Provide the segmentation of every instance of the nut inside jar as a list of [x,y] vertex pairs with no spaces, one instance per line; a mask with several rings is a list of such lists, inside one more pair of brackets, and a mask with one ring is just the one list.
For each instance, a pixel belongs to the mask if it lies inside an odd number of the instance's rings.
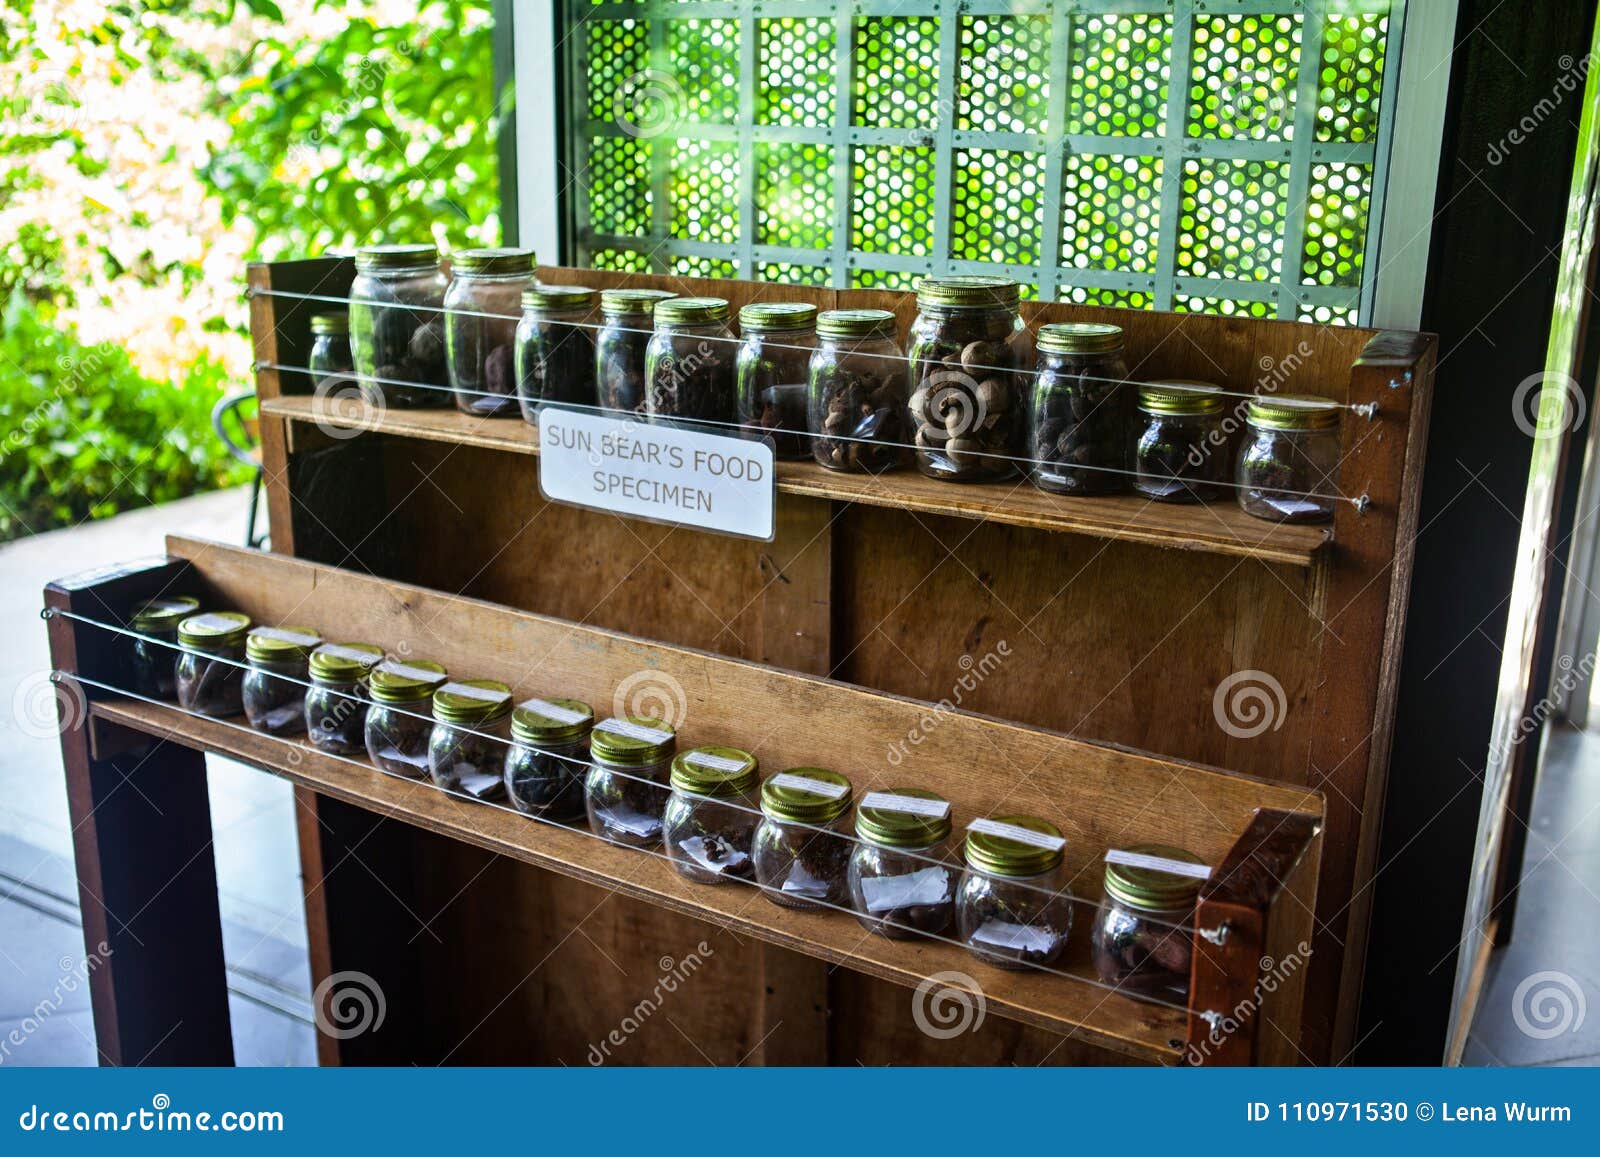
[[1134,388],[1127,380],[1121,327],[1096,323],[1058,323],[1041,326],[1038,337],[1038,371],[1033,388],[1030,448],[1030,478],[1041,490],[1068,495],[1099,495],[1127,490],[1132,472]]
[[534,281],[534,254],[530,249],[498,248],[460,251],[453,256],[451,278],[444,300],[446,311],[446,352],[450,383],[458,410],[480,416],[509,416],[518,411],[514,352],[522,292]]
[[596,371],[599,405],[607,410],[644,415],[646,397],[645,382],[647,351],[654,329],[653,314],[656,303],[676,295],[666,291],[635,289],[619,289],[603,291],[600,298],[602,325],[596,336]]
[[361,247],[355,255],[356,275],[351,287],[348,320],[350,354],[362,393],[375,405],[403,408],[448,405],[444,304],[447,283],[435,245],[384,244]]
[[646,413],[652,422],[680,421],[695,429],[722,434],[736,420],[736,346],[728,324],[731,309],[726,299],[677,297],[657,302],[654,311],[655,330],[647,349],[646,376]]

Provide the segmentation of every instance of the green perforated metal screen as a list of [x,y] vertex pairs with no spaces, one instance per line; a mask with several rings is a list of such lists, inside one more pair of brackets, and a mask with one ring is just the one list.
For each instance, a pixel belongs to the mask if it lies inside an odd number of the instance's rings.
[[566,32],[574,236],[581,262],[604,268],[752,278],[840,287],[908,288],[926,272],[1008,272],[1039,296],[1114,305],[1352,322],[1361,315],[1378,215],[1392,70],[1387,48],[1400,0],[568,0]]

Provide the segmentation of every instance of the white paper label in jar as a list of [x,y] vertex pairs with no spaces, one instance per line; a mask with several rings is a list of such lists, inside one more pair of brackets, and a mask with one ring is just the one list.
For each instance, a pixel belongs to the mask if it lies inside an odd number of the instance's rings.
[[1021,952],[1048,953],[1056,944],[1056,936],[1049,930],[1009,921],[987,920],[971,935],[974,941],[997,948]]
[[869,792],[862,800],[860,806],[864,808],[873,808],[893,811],[933,818],[942,818],[949,813],[951,806],[948,801],[927,799],[884,792]]
[[700,751],[691,751],[684,756],[686,762],[724,772],[731,773],[741,771],[746,765],[745,761],[719,756],[711,753]]
[[657,745],[666,743],[674,739],[673,733],[640,725],[624,719],[609,718],[596,725],[594,730],[614,734]]
[[563,724],[570,725],[581,722],[587,718],[585,714],[539,698],[534,698],[525,701],[521,706],[529,711]]
[[320,636],[265,626],[256,628],[250,632],[252,636],[272,639],[298,646],[315,646],[321,642]]
[[1213,870],[1209,866],[1127,851],[1119,849],[1108,849],[1104,860],[1108,863],[1158,871],[1165,873],[1208,880]]
[[771,782],[779,786],[829,799],[837,799],[843,796],[850,790],[848,786],[788,773],[780,773],[772,777]]
[[1066,841],[1063,837],[1053,836],[1026,828],[983,818],[972,821],[967,830],[999,837],[1054,851],[1059,850],[1065,846]]
[[738,438],[731,430],[646,424],[636,417],[596,414],[547,403],[539,409],[538,483],[543,496],[550,500],[631,517],[710,530],[766,541],[774,539],[776,457],[767,442]]
[[461,776],[458,782],[461,791],[478,799],[485,799],[497,793],[503,785],[503,778],[498,775],[472,772]]
[[495,689],[477,687],[455,682],[450,682],[445,684],[438,689],[439,693],[448,693],[487,702],[501,703],[510,698],[509,692]]
[[935,905],[949,901],[951,897],[951,874],[947,869],[931,866],[902,875],[878,877],[864,877],[859,881],[866,910],[871,913],[880,913],[907,907]]

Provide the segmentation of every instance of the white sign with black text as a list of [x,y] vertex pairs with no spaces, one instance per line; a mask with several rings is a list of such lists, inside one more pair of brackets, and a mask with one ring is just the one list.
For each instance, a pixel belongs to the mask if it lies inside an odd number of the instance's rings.
[[771,444],[723,434],[647,423],[633,417],[613,416],[546,405],[540,408],[539,486],[546,499],[633,517],[700,528],[767,541],[774,537],[775,461]]

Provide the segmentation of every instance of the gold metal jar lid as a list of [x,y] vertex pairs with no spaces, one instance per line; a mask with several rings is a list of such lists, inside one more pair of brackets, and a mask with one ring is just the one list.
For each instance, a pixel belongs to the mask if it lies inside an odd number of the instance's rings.
[[585,287],[561,285],[535,285],[524,290],[520,301],[525,309],[543,312],[586,312],[594,308],[598,296],[594,290]]
[[923,278],[916,286],[918,307],[953,308],[1016,309],[1019,305],[1021,288],[1020,283],[1012,279],[998,276],[963,275],[959,276],[936,276]]
[[[856,813],[856,831],[863,839],[880,846],[900,848],[923,848],[939,843],[948,837],[952,829],[951,813],[948,801],[933,791],[917,788],[894,788],[886,791],[868,793]],[[896,801],[903,801],[902,806],[893,806]],[[934,806],[923,808],[918,803]]]
[[652,316],[657,303],[678,296],[670,291],[645,289],[613,289],[601,291],[600,306],[603,316]]
[[656,764],[670,756],[675,748],[676,737],[673,727],[668,723],[648,717],[629,716],[606,719],[596,724],[591,733],[591,754],[597,760],[614,765],[637,766]]
[[236,612],[209,612],[184,618],[178,625],[178,638],[181,644],[206,647],[230,647],[242,644],[252,623],[248,615]]
[[513,711],[511,727],[513,738],[534,744],[572,741],[588,734],[594,723],[593,710],[587,702],[566,698],[534,698],[517,705]]
[[439,263],[439,252],[434,244],[375,244],[358,248],[355,257],[356,270],[363,272],[426,268]]
[[964,845],[965,858],[970,865],[988,873],[1010,876],[1033,876],[1052,869],[1062,862],[1064,841],[1059,828],[1040,817],[1012,816],[993,817],[975,821],[969,826]]
[[894,338],[896,334],[896,315],[890,311],[878,309],[848,309],[823,311],[818,317],[817,326],[819,336],[826,338],[864,339],[869,338]]
[[849,779],[842,774],[828,769],[812,767],[799,767],[768,777],[761,786],[761,807],[764,814],[776,820],[820,825],[828,823],[845,813],[851,807],[852,791]]
[[694,795],[725,798],[745,795],[755,787],[758,781],[758,760],[748,752],[725,746],[701,746],[679,753],[674,759],[671,767],[670,782],[674,789]]
[[707,324],[727,320],[731,313],[730,303],[724,299],[712,297],[671,297],[657,302],[654,311],[654,319],[658,324],[675,325]]
[[462,250],[451,256],[451,271],[453,276],[458,275],[471,277],[494,276],[532,275],[536,263],[534,250],[526,248],[501,247]]
[[320,634],[305,627],[294,626],[274,627],[260,626],[251,630],[246,639],[245,648],[248,659],[270,663],[305,662],[311,651],[323,642]]
[[818,311],[814,305],[802,302],[762,302],[744,306],[737,317],[742,331],[797,331],[810,329],[815,326]]
[[348,312],[340,311],[314,314],[310,320],[310,330],[313,335],[345,336],[349,333]]
[[1333,429],[1339,424],[1339,405],[1331,399],[1313,395],[1259,395],[1248,403],[1247,419],[1250,425],[1261,429],[1292,431]]
[[416,704],[430,699],[433,694],[447,679],[446,669],[439,663],[426,660],[404,662],[386,659],[372,668],[367,679],[369,695],[373,701],[388,704]]
[[[1201,878],[1159,870],[1154,867],[1107,862],[1104,875],[1104,886],[1108,895],[1123,903],[1154,911],[1171,912],[1192,906],[1203,882]],[[1189,851],[1168,845],[1146,844],[1124,849],[1135,855],[1204,866],[1204,861]]]
[[1036,346],[1041,352],[1067,354],[1107,353],[1121,350],[1124,345],[1124,335],[1122,327],[1106,323],[1050,323],[1039,328]]
[[368,643],[325,643],[312,650],[309,659],[309,674],[314,681],[332,684],[351,684],[362,681],[374,666],[384,659],[383,648]]
[[435,690],[432,699],[432,711],[435,719],[442,722],[472,725],[481,725],[496,722],[510,713],[512,708],[510,686],[502,682],[490,679],[471,680],[447,682]]
[[199,612],[199,600],[189,596],[167,596],[148,600],[135,606],[130,617],[130,628],[141,632],[174,630],[182,620]]
[[1215,384],[1193,380],[1174,379],[1165,381],[1143,383],[1139,386],[1138,399],[1140,408],[1151,415],[1196,416],[1220,413],[1224,406],[1223,390]]

